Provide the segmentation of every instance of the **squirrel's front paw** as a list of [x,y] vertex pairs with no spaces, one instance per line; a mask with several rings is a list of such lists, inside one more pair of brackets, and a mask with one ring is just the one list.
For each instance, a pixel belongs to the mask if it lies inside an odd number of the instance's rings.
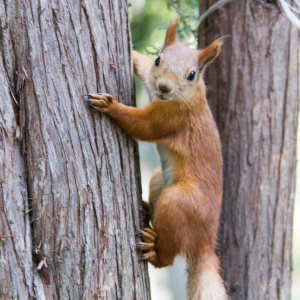
[[141,258],[142,260],[146,260],[154,265],[156,265],[157,261],[157,254],[155,250],[155,243],[157,236],[156,232],[153,229],[149,228],[145,228],[139,232],[142,240],[142,242],[137,243],[137,248],[142,251],[143,251],[143,254]]
[[87,102],[88,100],[89,105],[93,106],[95,109],[101,112],[105,112],[104,113],[108,112],[108,111],[114,100],[113,96],[109,94],[103,93],[99,93],[95,94],[90,94],[84,95],[88,97]]

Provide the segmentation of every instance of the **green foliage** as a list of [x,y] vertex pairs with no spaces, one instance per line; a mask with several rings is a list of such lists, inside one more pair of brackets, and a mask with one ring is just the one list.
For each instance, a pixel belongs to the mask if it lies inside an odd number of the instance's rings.
[[173,8],[176,12],[182,25],[180,28],[179,32],[179,36],[183,39],[189,39],[197,34],[195,26],[199,16],[199,5],[198,0],[191,0],[187,1],[179,0],[165,0],[171,8]]
[[165,32],[170,22],[176,18],[179,20],[178,34],[180,39],[188,45],[196,46],[196,33],[195,28],[198,17],[198,0],[193,0],[131,0],[129,3],[129,9],[131,17],[131,27],[133,44],[133,48],[139,51],[156,56],[159,50],[162,46],[164,42]]

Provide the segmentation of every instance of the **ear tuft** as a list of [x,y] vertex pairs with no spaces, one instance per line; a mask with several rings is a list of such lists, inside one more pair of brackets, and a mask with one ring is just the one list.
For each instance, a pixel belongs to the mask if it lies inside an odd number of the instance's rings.
[[217,40],[216,40],[207,47],[198,51],[198,57],[201,73],[204,72],[205,68],[216,59],[220,52],[221,48],[223,44],[222,38]]
[[164,46],[163,48],[167,48],[166,47],[177,43],[176,28],[177,30],[178,21],[176,18],[169,26],[167,30]]

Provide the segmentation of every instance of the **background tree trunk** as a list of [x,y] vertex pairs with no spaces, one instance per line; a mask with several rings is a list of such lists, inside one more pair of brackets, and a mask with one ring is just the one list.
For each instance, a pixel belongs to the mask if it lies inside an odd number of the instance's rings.
[[[100,91],[108,92],[118,97],[119,102],[133,105],[133,95],[130,36],[126,1],[70,1],[15,1],[0,1],[0,68],[0,156],[0,282],[0,299],[95,299],[150,299],[149,284],[145,265],[137,260],[135,234],[139,229],[139,210],[141,195],[136,145],[105,116],[99,114],[88,107],[83,100],[83,93]],[[32,251],[41,244],[38,260],[33,260]],[[43,266],[39,272],[37,267],[44,256],[49,267]]]
[[[223,9],[211,15],[199,31],[200,47],[209,44],[212,40],[229,34],[219,59],[209,69],[206,75],[206,80],[209,87],[208,98],[214,111],[222,139],[224,162],[224,198],[219,240],[223,274],[232,299],[290,299],[292,225],[293,203],[295,183],[296,147],[296,134],[298,110],[299,85],[298,76],[298,30],[289,21],[277,5],[277,1],[234,1]],[[201,1],[201,12],[207,9],[215,0]]]

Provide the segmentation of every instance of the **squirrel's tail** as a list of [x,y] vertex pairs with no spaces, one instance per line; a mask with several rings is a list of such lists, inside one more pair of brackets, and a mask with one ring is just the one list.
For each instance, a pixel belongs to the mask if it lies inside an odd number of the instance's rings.
[[187,259],[188,269],[188,282],[187,286],[188,300],[228,300],[228,299],[223,281],[219,273],[219,262],[218,258],[214,253],[210,253],[200,257],[190,257]]

